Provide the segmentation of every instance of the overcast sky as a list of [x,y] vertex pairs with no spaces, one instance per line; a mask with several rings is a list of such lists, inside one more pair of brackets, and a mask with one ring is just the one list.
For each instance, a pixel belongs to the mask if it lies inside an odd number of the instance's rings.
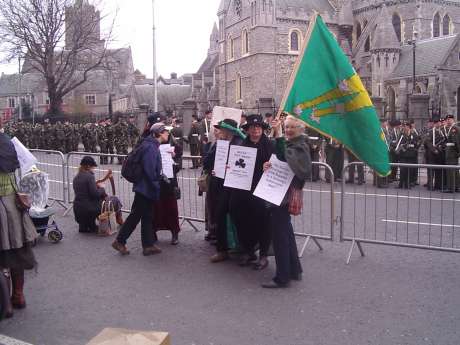
[[[209,38],[214,24],[217,20],[217,10],[221,0],[155,0],[155,17],[157,37],[157,66],[158,74],[168,77],[172,71],[181,75],[185,73],[193,73],[197,71],[206,56],[209,45]],[[117,6],[118,12],[116,19],[115,36],[117,40],[113,45],[120,47],[131,46],[133,54],[134,66],[149,77],[153,75],[152,40],[152,0],[99,0],[105,3],[102,11],[108,18],[114,15]],[[17,71],[17,63],[10,65],[0,65],[0,72],[13,73]]]

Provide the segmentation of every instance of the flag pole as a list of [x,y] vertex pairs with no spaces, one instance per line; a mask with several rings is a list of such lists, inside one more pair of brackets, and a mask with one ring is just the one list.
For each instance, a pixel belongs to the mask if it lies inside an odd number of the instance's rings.
[[307,47],[311,37],[311,35],[315,26],[318,15],[319,15],[317,11],[313,11],[312,17],[309,23],[309,25],[306,33],[305,40],[303,41],[301,54],[299,55],[292,71],[290,77],[288,84],[286,88],[277,114],[275,119],[279,119],[284,109],[287,98],[293,85],[300,65],[303,59],[305,53],[306,47]]

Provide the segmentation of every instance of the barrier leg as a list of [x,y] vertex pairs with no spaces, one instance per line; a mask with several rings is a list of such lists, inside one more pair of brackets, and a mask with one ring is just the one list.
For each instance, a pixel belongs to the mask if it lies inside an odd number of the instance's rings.
[[70,205],[64,213],[63,215],[65,218],[72,209],[73,209],[73,205]]
[[315,237],[311,236],[307,236],[305,241],[301,249],[299,254],[299,258],[302,258],[308,244],[311,239],[316,245],[321,252],[323,249],[319,242]]
[[360,242],[355,240],[352,240],[352,244],[351,244],[348,256],[346,263],[348,265],[351,259],[351,257],[355,244],[356,244],[359,250],[362,257],[366,256],[363,250],[362,246]]
[[185,220],[181,223],[184,224],[182,223],[187,222],[195,231],[196,232],[200,232],[200,231],[190,220],[186,219],[183,219]]

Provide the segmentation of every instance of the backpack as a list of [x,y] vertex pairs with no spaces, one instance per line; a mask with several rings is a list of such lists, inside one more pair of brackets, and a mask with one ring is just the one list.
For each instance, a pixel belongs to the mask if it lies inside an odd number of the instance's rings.
[[143,170],[142,159],[144,149],[142,145],[137,145],[128,155],[124,161],[122,165],[121,172],[122,177],[126,179],[129,183],[135,183],[139,182],[142,178],[143,174]]

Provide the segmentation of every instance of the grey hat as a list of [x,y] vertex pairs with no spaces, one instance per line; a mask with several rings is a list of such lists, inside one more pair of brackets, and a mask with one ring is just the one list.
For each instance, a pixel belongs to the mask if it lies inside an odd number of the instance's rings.
[[150,132],[155,135],[158,135],[167,130],[165,124],[161,122],[151,125]]

